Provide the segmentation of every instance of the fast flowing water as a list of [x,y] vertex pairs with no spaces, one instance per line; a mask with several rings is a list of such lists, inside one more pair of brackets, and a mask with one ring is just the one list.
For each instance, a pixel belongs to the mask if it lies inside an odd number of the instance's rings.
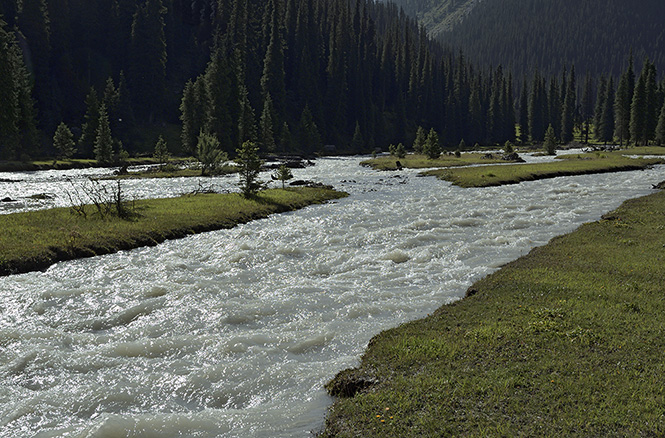
[[[317,166],[298,171],[295,177],[317,179],[351,193],[349,198],[219,231],[117,254],[57,264],[47,271],[0,278],[0,437],[304,437],[321,427],[330,400],[322,386],[340,370],[356,364],[369,339],[379,331],[419,317],[461,297],[472,282],[533,248],[618,206],[623,200],[651,192],[651,185],[665,178],[663,167],[646,171],[562,178],[487,189],[461,189],[433,178],[418,178],[415,171],[377,173],[360,167],[356,158],[318,160]],[[176,181],[142,182],[150,196],[183,191]],[[49,192],[47,181],[38,190]]]

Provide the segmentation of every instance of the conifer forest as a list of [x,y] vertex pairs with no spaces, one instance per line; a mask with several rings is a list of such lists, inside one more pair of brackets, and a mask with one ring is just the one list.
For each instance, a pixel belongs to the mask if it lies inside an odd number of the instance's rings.
[[643,51],[624,50],[612,59],[614,64],[601,71],[586,63],[539,69],[540,61],[524,66],[519,56],[506,61],[506,67],[492,57],[492,65],[478,60],[479,47],[469,45],[474,61],[457,47],[430,37],[426,29],[395,4],[366,0],[166,0],[0,0],[0,158],[13,160],[55,156],[54,134],[71,132],[78,158],[94,158],[99,131],[111,139],[105,147],[109,155],[151,153],[159,136],[170,130],[177,133],[167,147],[176,154],[194,154],[200,133],[216,136],[222,150],[232,155],[245,140],[255,141],[263,152],[314,154],[326,150],[341,153],[366,153],[398,143],[412,144],[418,126],[437,131],[442,146],[457,149],[459,144],[502,145],[506,142],[541,142],[550,124],[561,144],[569,143],[579,131],[582,142],[665,143],[665,85],[656,63]]

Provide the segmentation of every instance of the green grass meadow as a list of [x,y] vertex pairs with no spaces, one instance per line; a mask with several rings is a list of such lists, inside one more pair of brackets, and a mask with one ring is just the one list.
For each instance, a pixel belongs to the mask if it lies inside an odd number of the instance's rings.
[[340,397],[330,411],[323,437],[435,437],[452,436],[477,437],[517,436],[564,437],[574,436],[653,437],[665,435],[665,275],[665,191],[629,201],[600,221],[583,225],[575,232],[555,239],[473,285],[465,299],[440,308],[426,318],[381,333],[371,341],[359,368],[343,372],[328,386],[333,393],[353,392],[353,388],[367,387],[352,397]]
[[[519,164],[456,168],[438,169],[424,172],[424,175],[434,176],[462,187],[487,187],[562,176],[567,176],[644,169],[653,165],[665,163],[665,159],[657,158],[629,158],[617,152],[607,153],[588,153],[576,155],[567,155],[553,162],[530,164]],[[637,153],[630,150],[630,153]]]
[[85,207],[88,212],[87,218],[74,214],[70,208],[62,208],[4,215],[0,215],[0,265],[0,275],[45,268],[57,261],[109,253],[124,249],[156,244],[170,238],[176,238],[199,232],[226,228],[275,213],[293,210],[315,203],[321,203],[347,195],[330,189],[306,188],[272,189],[261,192],[255,199],[246,199],[238,194],[202,194],[165,199],[138,200],[132,203],[135,213],[129,221],[113,216],[99,217],[91,206]]

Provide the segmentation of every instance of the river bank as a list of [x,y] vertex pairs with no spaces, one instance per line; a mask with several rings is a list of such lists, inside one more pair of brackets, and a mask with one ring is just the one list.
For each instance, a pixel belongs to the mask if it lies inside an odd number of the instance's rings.
[[276,213],[289,211],[347,196],[331,189],[303,187],[284,190],[272,189],[261,192],[255,199],[246,199],[237,194],[202,194],[170,198],[133,201],[131,207],[133,213],[129,219],[123,219],[113,216],[99,217],[92,206],[88,206],[86,215],[75,214],[70,208],[59,208],[12,214],[0,215],[0,228],[4,231],[0,236],[0,276],[45,269],[56,262],[111,253],[146,246],[153,246],[166,240],[180,238],[197,233],[228,228]]
[[586,224],[570,234],[556,238],[473,285],[463,300],[442,307],[427,317],[381,333],[371,340],[358,368],[342,371],[326,388],[338,398],[329,413],[323,437],[362,436],[392,437],[449,436],[661,436],[665,430],[662,352],[665,348],[662,290],[665,279],[663,220],[665,213],[665,192],[628,201],[599,221]]
[[587,153],[560,157],[552,162],[532,164],[494,165],[475,167],[451,168],[431,170],[422,174],[428,176],[435,176],[443,180],[449,181],[458,186],[466,188],[477,187],[492,187],[518,183],[566,176],[587,175],[616,172],[642,170],[657,164],[664,164],[665,160],[660,158],[630,158],[617,153],[601,154],[595,154]]

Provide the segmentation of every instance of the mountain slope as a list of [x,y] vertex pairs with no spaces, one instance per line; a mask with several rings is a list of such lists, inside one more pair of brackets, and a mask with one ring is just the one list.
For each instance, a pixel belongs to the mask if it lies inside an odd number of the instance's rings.
[[[448,46],[461,48],[469,59],[482,65],[503,65],[511,68],[514,74],[529,73],[526,69],[536,66],[544,73],[558,73],[567,65],[574,64],[579,72],[589,71],[594,74],[599,72],[619,74],[624,68],[631,48],[638,59],[648,56],[658,66],[665,67],[665,28],[661,19],[665,14],[665,3],[661,0],[643,0],[628,2],[624,0],[609,0],[602,2],[591,0],[487,0],[473,2],[460,2],[457,14],[459,22],[451,27],[452,16],[440,15],[448,1],[421,0],[416,14],[432,35]],[[407,12],[412,10],[408,6],[409,0],[397,0],[398,4],[403,2]],[[459,12],[460,9],[469,10],[468,14]],[[439,20],[431,24],[429,20]]]
[[407,14],[417,18],[420,23],[425,26],[428,32],[434,37],[440,34],[451,30],[464,19],[480,0],[392,0],[392,2],[403,9]]

